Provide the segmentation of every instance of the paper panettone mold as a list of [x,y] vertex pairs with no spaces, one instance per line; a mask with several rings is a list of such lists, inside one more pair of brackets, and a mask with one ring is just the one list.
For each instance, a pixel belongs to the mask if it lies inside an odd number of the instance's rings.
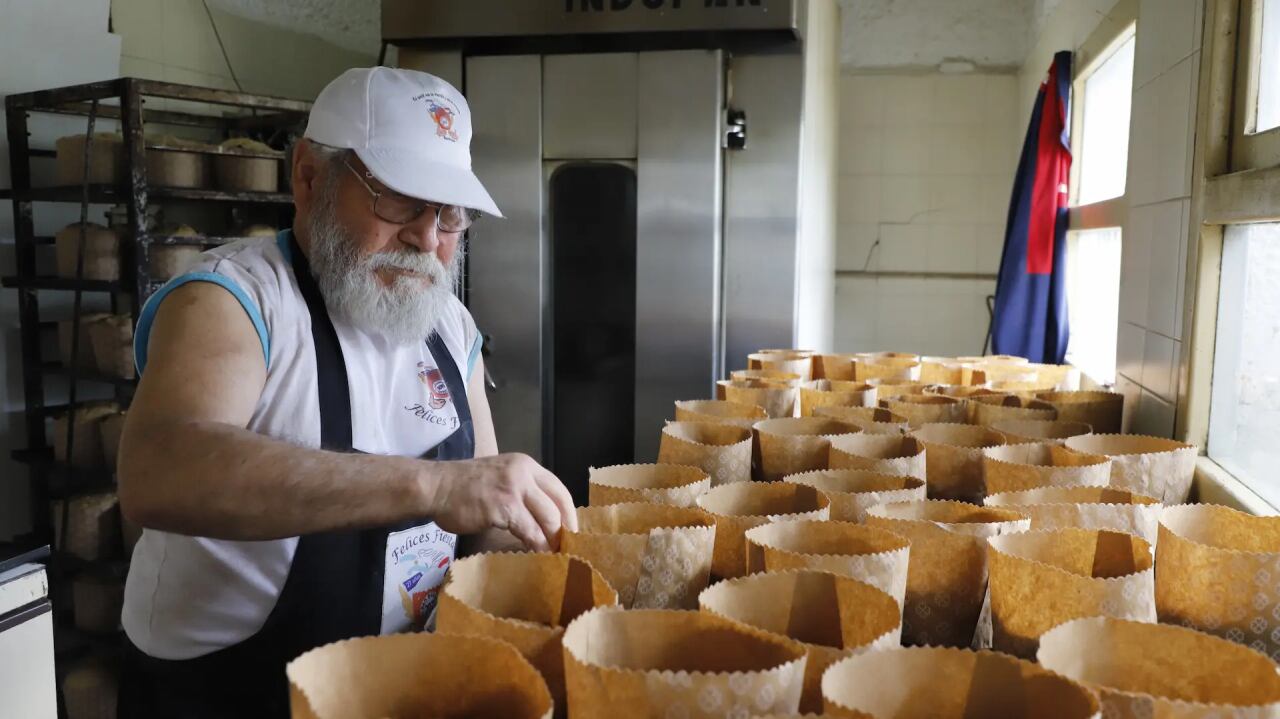
[[1117,532],[1069,528],[1045,531],[1032,531],[989,538],[988,543],[990,614],[992,648],[1027,659],[1034,659],[1041,635],[1058,624],[1077,618],[1099,615],[1149,622],[1155,622],[1153,550],[1148,542],[1133,535]]
[[715,534],[715,525],[711,518],[699,509],[644,503],[625,503],[578,509],[579,532],[563,531],[558,551],[586,560],[603,576],[618,593],[620,603],[625,607],[689,609],[697,608],[697,594],[708,585]]
[[748,529],[771,522],[795,519],[828,519],[830,501],[823,493],[809,486],[782,482],[744,482],[717,486],[698,498],[697,505],[713,516],[716,526],[716,533],[712,569],[715,578],[729,578],[741,576],[747,572],[745,534]]
[[1235,719],[1274,719],[1280,716],[1280,673],[1272,660],[1239,644],[1188,628],[1102,617],[1089,617],[1063,623],[1041,636],[1037,659],[1042,666],[1086,685],[1099,694],[1105,717],[1117,719],[1216,719],[1229,716]]
[[850,354],[816,354],[813,358],[813,379],[820,379],[850,381],[854,380],[854,368],[853,364],[854,356]]
[[1102,717],[1098,697],[1084,685],[1029,662],[996,652],[934,647],[909,647],[861,654],[841,660],[829,668],[822,681],[825,717],[868,717],[902,719],[1095,719]]
[[880,589],[853,579],[826,572],[806,570],[791,570],[751,575],[722,582],[703,591],[698,599],[701,610],[763,631],[800,645],[807,655],[800,711],[820,711],[822,707],[821,678],[826,669],[839,659],[867,651],[900,646],[901,619],[899,604]]
[[906,418],[894,414],[888,410],[880,407],[852,407],[824,406],[815,408],[814,416],[830,418],[860,427],[864,433],[873,434],[904,434],[910,429]]
[[1048,487],[990,495],[984,499],[984,505],[1013,508],[1031,517],[1031,530],[1047,530],[1073,527],[1085,529],[1118,531],[1138,536],[1155,547],[1158,537],[1157,527],[1162,506],[1156,499],[1131,492],[1103,487],[1082,486],[1078,487]]
[[831,439],[837,436],[861,433],[859,427],[824,417],[799,417],[762,420],[754,426],[760,451],[762,477],[767,481],[776,481],[787,475],[827,467]]
[[499,716],[514,719],[551,719],[552,698],[539,672],[510,644],[490,637],[419,633],[408,633],[350,639],[318,647],[291,661],[285,669],[290,683],[290,702],[292,719],[347,719],[354,717],[426,716],[453,719],[481,716]]
[[832,469],[860,469],[896,475],[913,476],[923,480],[927,478],[926,453],[923,443],[911,436],[864,434],[837,437],[832,440],[827,466]]
[[800,417],[814,416],[816,408],[829,406],[846,407],[874,407],[877,401],[878,391],[876,387],[863,383],[855,383],[851,384],[840,381],[833,382],[823,379],[803,384],[800,389]]
[[924,480],[908,475],[893,475],[867,470],[845,469],[827,469],[800,473],[784,476],[783,481],[809,485],[825,493],[831,501],[830,519],[835,521],[863,522],[867,509],[878,504],[926,499],[926,486]]
[[748,355],[748,369],[763,369],[790,373],[798,375],[802,381],[812,380],[813,352],[802,350],[763,350]]
[[1066,439],[1065,448],[1080,453],[1109,456],[1112,460],[1110,485],[1115,488],[1124,489],[1154,497],[1166,504],[1177,504],[1187,501],[1192,483],[1198,450],[1195,446],[1169,439],[1139,435],[1093,434]]
[[[670,422],[662,429],[658,458],[660,463],[696,467],[707,473],[710,478],[708,487],[750,480],[753,456],[754,436],[752,429],[715,423],[701,422]],[[690,496],[684,506],[693,506],[694,497]]]
[[[588,504],[594,506],[640,501],[688,507],[694,505],[696,498],[711,487],[711,479],[708,473],[698,467],[671,463],[620,465],[589,469]],[[722,432],[734,432],[739,435],[743,432],[726,426]]]
[[1280,573],[1280,519],[1252,515],[1219,505],[1183,505],[1166,507],[1161,514],[1157,547],[1156,606],[1160,621],[1194,628],[1240,643],[1280,661],[1280,591],[1276,588]]
[[884,529],[905,537],[911,544],[911,555],[904,607],[903,641],[908,644],[968,647],[973,640],[987,585],[986,538],[1029,530],[1030,520],[1014,509],[982,507],[955,501],[926,500],[882,505],[869,509],[866,521],[867,526]]
[[991,427],[1005,435],[1009,444],[1038,443],[1063,444],[1067,438],[1093,433],[1090,426],[1081,422],[1057,420],[1031,420],[1003,419],[992,422]]
[[986,449],[983,454],[983,474],[985,489],[988,495],[1048,487],[1109,486],[1111,474],[1111,460],[1105,456],[1076,453],[1059,446],[1042,443],[1014,444]]
[[895,414],[907,418],[909,425],[914,429],[929,423],[964,423],[967,419],[967,409],[966,400],[935,394],[916,394],[881,400],[881,405]]
[[910,557],[910,542],[904,537],[882,528],[837,521],[795,520],[761,525],[746,531],[747,570],[751,573],[798,569],[825,571],[849,577],[876,587],[893,597],[900,607],[904,603]]
[[675,402],[675,421],[697,421],[730,424],[750,429],[755,422],[769,417],[762,407],[723,400],[684,400]]
[[997,422],[1007,420],[1029,420],[1056,421],[1057,411],[1052,404],[1039,400],[1029,400],[1013,395],[1002,397],[996,395],[973,397],[969,399],[973,410],[972,423],[989,427]]
[[1122,424],[1124,400],[1123,394],[1099,391],[1048,391],[1037,393],[1036,397],[1053,405],[1058,411],[1058,419],[1062,421],[1074,421],[1089,424],[1093,432],[1101,434],[1118,433],[1122,431]]
[[763,408],[769,417],[775,418],[796,416],[799,408],[799,387],[766,380],[724,380],[717,382],[718,391],[722,389],[724,394],[722,398],[732,402],[759,406]]
[[557,706],[564,706],[564,665],[561,642],[565,627],[576,617],[594,607],[616,605],[618,601],[616,593],[603,576],[586,562],[565,554],[497,552],[472,555],[451,564],[445,584],[440,592],[437,619],[437,633],[485,636],[509,642],[542,674]]
[[985,493],[983,478],[983,449],[1006,444],[1003,435],[988,428],[956,423],[934,423],[922,425],[911,433],[924,444],[926,457],[926,477],[929,498],[979,502]]
[[779,382],[791,386],[798,386],[803,381],[803,377],[797,373],[772,369],[755,368],[757,369],[746,369],[734,370],[730,372],[730,380],[769,380]]
[[932,389],[935,385],[921,381],[883,378],[867,380],[866,384],[876,387],[879,399],[891,399],[914,395],[928,394],[928,390]]
[[716,719],[760,713],[796,714],[804,683],[805,651],[795,643],[706,612],[676,610],[601,608],[583,614],[568,627],[563,640],[570,717],[609,717],[613,719],[650,719],[676,716],[689,719]]
[[854,377],[856,381],[864,382],[870,379],[898,379],[914,381],[920,381],[921,373],[921,365],[916,359],[901,359],[889,357],[877,357],[873,358],[854,358]]

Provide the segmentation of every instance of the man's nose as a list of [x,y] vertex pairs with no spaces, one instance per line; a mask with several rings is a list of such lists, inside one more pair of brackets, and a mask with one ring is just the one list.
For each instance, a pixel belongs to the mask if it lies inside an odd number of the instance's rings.
[[422,215],[415,220],[404,225],[398,233],[398,240],[423,252],[430,253],[435,252],[440,243],[436,228],[437,220],[437,209],[429,206]]

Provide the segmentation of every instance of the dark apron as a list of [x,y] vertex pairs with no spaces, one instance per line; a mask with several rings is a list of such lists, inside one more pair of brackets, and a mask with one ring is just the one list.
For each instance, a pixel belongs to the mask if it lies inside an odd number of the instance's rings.
[[[127,647],[121,684],[119,714],[122,718],[149,717],[208,719],[216,717],[289,717],[286,663],[314,647],[347,638],[379,634],[381,626],[385,549],[389,534],[428,523],[426,519],[389,527],[324,532],[300,537],[285,583],[275,605],[260,631],[239,643],[190,660],[163,660],[148,656],[131,645]],[[350,393],[341,346],[305,257],[290,232],[290,245],[294,275],[310,312],[317,367],[322,449],[357,453],[352,444]],[[459,421],[458,429],[424,455],[422,459],[443,460],[471,459],[474,455],[474,433],[464,378],[442,340],[433,332],[426,342],[453,399]]]

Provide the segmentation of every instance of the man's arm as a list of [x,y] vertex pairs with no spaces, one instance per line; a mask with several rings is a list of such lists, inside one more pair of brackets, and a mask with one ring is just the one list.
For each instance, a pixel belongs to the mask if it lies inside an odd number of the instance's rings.
[[127,416],[119,458],[121,507],[128,517],[143,526],[190,535],[239,540],[265,540],[344,528],[381,525],[428,516],[450,532],[471,533],[494,527],[508,529],[530,548],[546,549],[564,521],[576,523],[569,494],[554,476],[522,454],[497,455],[461,462],[425,462],[409,458],[343,454],[295,446],[246,429],[265,383],[266,369],[260,342],[250,320],[232,295],[219,286],[195,281],[172,292],[159,309],[149,339],[148,363]]

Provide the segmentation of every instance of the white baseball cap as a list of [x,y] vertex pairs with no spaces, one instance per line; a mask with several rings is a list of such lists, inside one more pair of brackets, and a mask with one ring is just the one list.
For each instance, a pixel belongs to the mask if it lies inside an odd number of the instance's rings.
[[386,186],[402,194],[436,203],[457,205],[499,217],[503,216],[472,170],[469,146],[473,134],[469,106],[460,92],[441,78],[419,71],[382,67],[348,69],[326,86],[313,103],[304,137],[328,146],[353,150],[372,174]]

